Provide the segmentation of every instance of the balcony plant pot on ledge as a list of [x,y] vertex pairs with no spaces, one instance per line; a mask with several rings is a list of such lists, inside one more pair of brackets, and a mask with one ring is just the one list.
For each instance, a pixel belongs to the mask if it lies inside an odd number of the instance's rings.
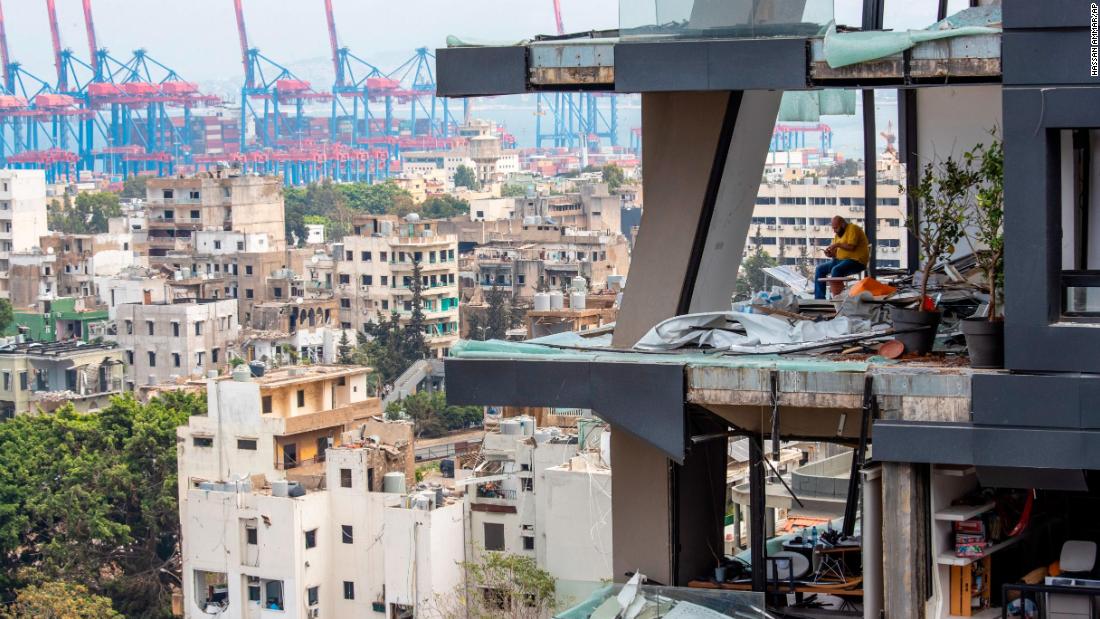
[[893,336],[904,345],[907,352],[919,355],[928,354],[932,350],[942,316],[940,312],[891,307],[891,317],[895,331],[906,331]]
[[1002,284],[1004,265],[1004,241],[1003,224],[1004,208],[1003,145],[993,131],[990,145],[978,144],[964,156],[968,165],[973,166],[976,184],[974,199],[968,213],[967,239],[977,263],[983,274],[985,287],[988,294],[988,309],[985,316],[962,320],[961,327],[966,339],[972,368],[995,369],[1004,368],[1004,331]]
[[998,369],[1004,367],[1004,322],[1000,320],[991,320],[984,318],[969,318],[961,321],[961,330],[965,336],[970,357],[971,367],[982,369]]

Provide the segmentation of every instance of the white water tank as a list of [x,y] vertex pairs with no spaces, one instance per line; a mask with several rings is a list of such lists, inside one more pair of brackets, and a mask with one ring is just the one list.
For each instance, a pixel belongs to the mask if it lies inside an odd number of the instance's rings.
[[582,292],[587,291],[587,280],[582,276],[577,275],[571,279],[571,287],[573,291]]
[[383,478],[383,493],[403,494],[406,488],[405,473],[397,472],[391,472],[385,474]]
[[610,290],[618,292],[622,290],[625,286],[626,276],[622,275],[607,275],[607,286]]
[[271,483],[271,494],[275,497],[287,497],[289,492],[289,482],[286,480],[273,480]]
[[544,292],[539,292],[534,295],[534,311],[549,311],[550,309],[551,303],[549,294]]
[[560,310],[564,309],[564,297],[561,291],[552,291],[549,293],[550,307],[551,310]]
[[513,419],[506,419],[499,422],[499,427],[501,435],[516,436],[521,435],[522,429],[520,421]]
[[524,416],[518,418],[522,435],[527,436],[533,436],[535,429],[535,421],[532,417]]
[[586,293],[574,291],[570,295],[570,307],[575,310],[581,310],[586,309]]

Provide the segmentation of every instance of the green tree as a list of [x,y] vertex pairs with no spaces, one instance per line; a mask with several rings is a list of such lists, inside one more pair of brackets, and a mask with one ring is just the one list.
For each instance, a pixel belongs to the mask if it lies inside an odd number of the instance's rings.
[[404,365],[402,372],[418,360],[426,358],[429,354],[429,350],[425,340],[426,323],[423,308],[423,290],[422,271],[420,260],[414,258],[412,265],[413,270],[409,287],[411,294],[411,312],[405,327],[404,345],[403,349]]
[[456,168],[454,176],[454,183],[456,187],[465,187],[471,190],[476,190],[480,189],[480,184],[473,169],[467,166],[461,165]]
[[14,603],[8,608],[0,612],[0,619],[122,619],[123,616],[114,610],[110,598],[93,594],[84,585],[55,581],[33,584],[19,590]]
[[512,324],[512,310],[510,300],[507,293],[494,284],[486,294],[487,309],[484,339],[505,339],[509,328]]
[[123,188],[120,195],[121,198],[134,199],[145,199],[147,195],[146,188],[150,176],[146,175],[137,175],[127,178],[123,183]]
[[470,212],[470,204],[465,200],[459,199],[447,194],[429,197],[421,206],[420,211],[421,215],[427,218],[440,219],[445,219],[459,216]]
[[453,591],[439,595],[432,603],[427,615],[444,619],[495,619],[502,617],[517,619],[548,619],[553,615],[556,589],[555,580],[550,573],[539,568],[534,557],[486,551],[478,561],[467,562],[462,565],[468,581]]
[[83,234],[104,233],[108,231],[109,218],[121,216],[121,209],[118,195],[110,192],[84,192],[77,195],[74,202],[70,203],[67,195],[60,205],[54,200],[48,218],[48,225],[51,230],[71,234]]
[[6,299],[0,299],[0,333],[6,332],[9,327],[14,323],[13,309],[10,301]]
[[517,184],[506,184],[501,187],[501,197],[525,197],[527,194],[527,188],[525,185]]
[[176,427],[185,423],[189,415],[206,413],[203,397],[174,392],[140,405],[132,395],[118,397],[98,413],[79,414],[69,405],[47,415],[21,415],[0,425],[0,595],[8,599],[28,584],[26,573],[32,570],[43,579],[81,583],[94,593],[111,597],[115,609],[129,617],[169,617],[172,586],[177,582],[179,530],[176,472]]
[[618,166],[610,163],[602,167],[602,176],[605,183],[607,184],[609,191],[613,191],[622,186],[625,182],[625,172]]
[[850,178],[858,176],[862,166],[862,160],[848,159],[843,161],[834,163],[827,169],[826,176],[830,178]]
[[349,338],[346,330],[343,330],[339,341],[337,350],[338,350],[339,363],[349,365],[354,363],[353,352],[354,349]]
[[747,299],[755,293],[765,289],[767,276],[763,269],[776,266],[778,261],[765,252],[762,245],[763,239],[762,232],[759,225],[753,238],[754,249],[751,254],[743,260],[735,285],[735,296],[741,299]]
[[387,405],[386,416],[390,420],[407,419],[414,423],[414,432],[418,438],[435,438],[451,432],[468,429],[483,424],[484,414],[482,408],[477,406],[456,406],[447,404],[445,392],[435,392],[421,391]]

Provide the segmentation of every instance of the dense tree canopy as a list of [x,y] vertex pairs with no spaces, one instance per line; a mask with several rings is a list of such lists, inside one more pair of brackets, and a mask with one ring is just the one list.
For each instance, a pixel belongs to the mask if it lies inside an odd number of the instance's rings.
[[456,187],[464,187],[471,190],[476,190],[480,189],[480,184],[477,179],[475,171],[467,166],[461,165],[456,168],[454,176],[454,183]]
[[45,618],[66,619],[122,619],[123,616],[113,609],[110,598],[90,593],[87,587],[82,585],[56,581],[30,585],[18,591],[15,602],[6,609],[0,612],[0,619],[41,619]]
[[205,413],[205,401],[199,396],[171,393],[142,405],[130,395],[115,398],[107,407],[96,413],[80,414],[68,405],[51,414],[21,415],[0,425],[0,596],[10,601],[24,587],[55,581],[84,584],[94,594],[111,598],[114,609],[130,617],[170,617],[171,585],[177,582],[179,529],[176,472],[176,428],[186,422],[189,415]]
[[427,199],[420,207],[419,212],[423,217],[437,219],[444,219],[458,216],[469,213],[470,209],[469,203],[465,200],[459,199],[447,194],[433,196]]
[[621,167],[614,164],[607,164],[601,168],[603,180],[607,185],[609,190],[613,191],[622,186],[625,182],[625,174]]
[[352,217],[359,213],[404,215],[417,209],[411,195],[391,181],[377,184],[359,183],[336,183],[326,180],[301,187],[288,188],[284,190],[286,232],[289,240],[304,240],[307,218],[319,217],[324,219],[314,221],[325,224],[328,239],[339,238],[350,230]]
[[777,266],[778,261],[766,253],[762,247],[763,233],[758,227],[753,238],[754,247],[753,252],[743,259],[735,285],[735,296],[740,299],[747,299],[757,292],[764,290],[766,285],[767,275],[762,269]]
[[123,188],[120,197],[130,199],[146,199],[146,188],[148,180],[151,176],[141,175],[128,177],[123,183]]
[[75,234],[104,233],[108,231],[109,218],[121,216],[121,209],[118,195],[110,192],[99,192],[95,193],[83,192],[76,196],[75,201],[71,201],[67,194],[62,201],[52,200],[48,214],[48,228],[53,231]]
[[413,422],[417,438],[432,438],[441,436],[453,431],[474,427],[482,424],[484,417],[483,408],[475,406],[461,406],[447,405],[444,392],[430,392],[422,391],[395,402],[390,403],[386,411],[387,418],[392,419],[406,418]]

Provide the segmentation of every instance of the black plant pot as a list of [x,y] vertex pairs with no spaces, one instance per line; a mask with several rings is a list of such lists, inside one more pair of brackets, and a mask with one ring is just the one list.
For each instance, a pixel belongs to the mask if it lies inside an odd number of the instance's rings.
[[985,318],[979,319],[966,319],[962,321],[961,326],[962,331],[966,338],[972,368],[993,369],[1004,368],[1004,322],[1000,320],[992,321]]
[[894,337],[905,345],[906,352],[922,355],[928,354],[932,350],[941,319],[941,315],[939,311],[929,312],[892,307],[891,314],[894,330],[908,332],[898,333]]

